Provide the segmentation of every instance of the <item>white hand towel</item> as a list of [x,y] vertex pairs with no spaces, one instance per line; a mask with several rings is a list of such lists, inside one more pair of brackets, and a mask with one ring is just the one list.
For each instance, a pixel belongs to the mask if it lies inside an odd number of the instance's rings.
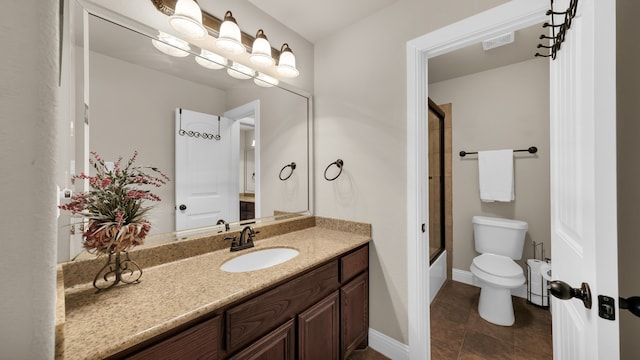
[[481,201],[488,202],[498,201],[507,202],[515,200],[513,166],[513,149],[507,150],[483,151],[478,151],[479,183]]

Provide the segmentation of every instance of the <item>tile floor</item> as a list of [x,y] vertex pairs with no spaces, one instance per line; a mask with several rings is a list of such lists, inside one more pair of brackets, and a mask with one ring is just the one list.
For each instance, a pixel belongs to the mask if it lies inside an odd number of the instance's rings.
[[431,304],[431,359],[436,360],[493,359],[552,359],[551,315],[549,311],[527,303],[526,299],[514,297],[513,301],[516,320],[514,325],[510,327],[505,327],[492,324],[486,321],[479,316],[477,309],[480,288],[449,280],[444,286]]
[[[549,311],[527,303],[525,299],[514,297],[513,301],[516,320],[512,327],[505,327],[491,324],[480,317],[477,310],[480,288],[449,280],[445,284],[431,304],[431,360],[478,360],[482,359],[545,360],[553,359],[552,352],[551,315]],[[352,353],[348,360],[385,360],[389,359],[370,348]]]

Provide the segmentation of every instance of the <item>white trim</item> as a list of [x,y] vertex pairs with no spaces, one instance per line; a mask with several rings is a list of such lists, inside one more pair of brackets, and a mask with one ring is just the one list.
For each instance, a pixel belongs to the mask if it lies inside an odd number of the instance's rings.
[[[255,145],[254,161],[255,173],[255,186],[254,190],[255,198],[255,218],[261,218],[261,180],[261,151],[260,153],[261,145],[260,136],[261,132],[260,109],[260,99],[254,100],[227,111],[224,113],[224,117],[234,120],[234,126],[237,127],[236,131],[239,132],[239,120],[249,117],[253,118]],[[236,145],[233,149],[237,151],[238,147]]]
[[[463,283],[469,285],[480,287],[480,286],[476,279],[470,271],[461,270],[459,269],[452,269],[452,280]],[[523,298],[527,299],[527,288],[526,284],[525,284],[517,288],[511,289],[512,296]]]
[[545,0],[514,0],[407,42],[406,52],[407,57],[407,236],[408,308],[409,351],[411,359],[420,360],[430,359],[430,317],[428,303],[428,290],[430,286],[428,263],[423,259],[428,259],[428,232],[421,232],[421,227],[429,215],[426,206],[428,198],[426,174],[428,164],[426,156],[427,142],[426,131],[421,131],[427,117],[428,81],[427,76],[428,58],[449,52],[494,36],[544,22],[548,18],[545,14],[549,3]]
[[389,358],[395,360],[409,360],[409,349],[408,345],[402,343],[392,338],[387,336],[376,330],[369,328],[369,347]]

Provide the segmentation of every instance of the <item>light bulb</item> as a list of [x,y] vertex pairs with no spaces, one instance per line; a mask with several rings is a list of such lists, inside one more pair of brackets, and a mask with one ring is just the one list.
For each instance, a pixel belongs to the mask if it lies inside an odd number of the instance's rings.
[[252,48],[252,52],[250,56],[250,61],[256,65],[262,67],[267,67],[272,66],[275,62],[271,55],[271,47],[267,38],[262,29],[259,29],[256,35],[256,39],[254,40]]
[[187,42],[183,40],[170,35],[163,32],[159,32],[158,39],[152,39],[152,43],[154,47],[165,54],[176,57],[185,57],[189,55],[190,48]]
[[281,52],[276,70],[282,76],[291,78],[299,76],[299,72],[296,67],[296,61],[295,56],[291,50],[288,44],[284,43],[281,49]]
[[231,76],[235,78],[243,80],[251,78],[253,76],[254,72],[252,69],[242,64],[233,61],[231,67],[227,69],[227,73]]
[[207,32],[202,23],[202,13],[200,8],[194,0],[178,0],[175,6],[174,14],[169,17],[169,24],[179,33],[189,38],[197,39],[204,38]]
[[216,46],[222,50],[230,54],[236,55],[244,53],[246,50],[244,46],[241,42],[241,33],[235,19],[230,11],[227,11],[223,22],[220,27],[219,36],[216,42]]
[[217,54],[205,49],[201,49],[201,55],[195,57],[195,61],[200,65],[206,68],[213,69],[220,69],[224,68],[227,62],[227,59]]

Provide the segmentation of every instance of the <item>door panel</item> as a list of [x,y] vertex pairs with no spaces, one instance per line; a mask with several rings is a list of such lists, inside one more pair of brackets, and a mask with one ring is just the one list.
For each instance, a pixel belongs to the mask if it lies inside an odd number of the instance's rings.
[[[554,359],[619,359],[618,322],[598,317],[598,295],[605,295],[617,299],[616,168],[615,60],[615,1],[579,0],[577,16],[573,20],[555,60],[551,61],[550,75],[551,95],[551,215],[553,278],[564,281],[573,287],[580,287],[582,282],[589,283],[594,301],[592,309],[586,309],[582,302],[576,299],[564,300],[552,299]],[[569,1],[555,1],[553,10],[562,11],[569,6]]]
[[[181,230],[215,225],[218,220],[222,219],[228,222],[239,221],[238,163],[232,158],[232,147],[237,145],[238,139],[234,138],[231,129],[232,120],[226,118],[182,109],[176,109],[176,177],[175,181],[176,193],[176,231]],[[190,136],[188,132],[211,135],[206,137],[200,136]],[[220,134],[219,139],[211,136]],[[181,129],[187,133],[181,134]]]

